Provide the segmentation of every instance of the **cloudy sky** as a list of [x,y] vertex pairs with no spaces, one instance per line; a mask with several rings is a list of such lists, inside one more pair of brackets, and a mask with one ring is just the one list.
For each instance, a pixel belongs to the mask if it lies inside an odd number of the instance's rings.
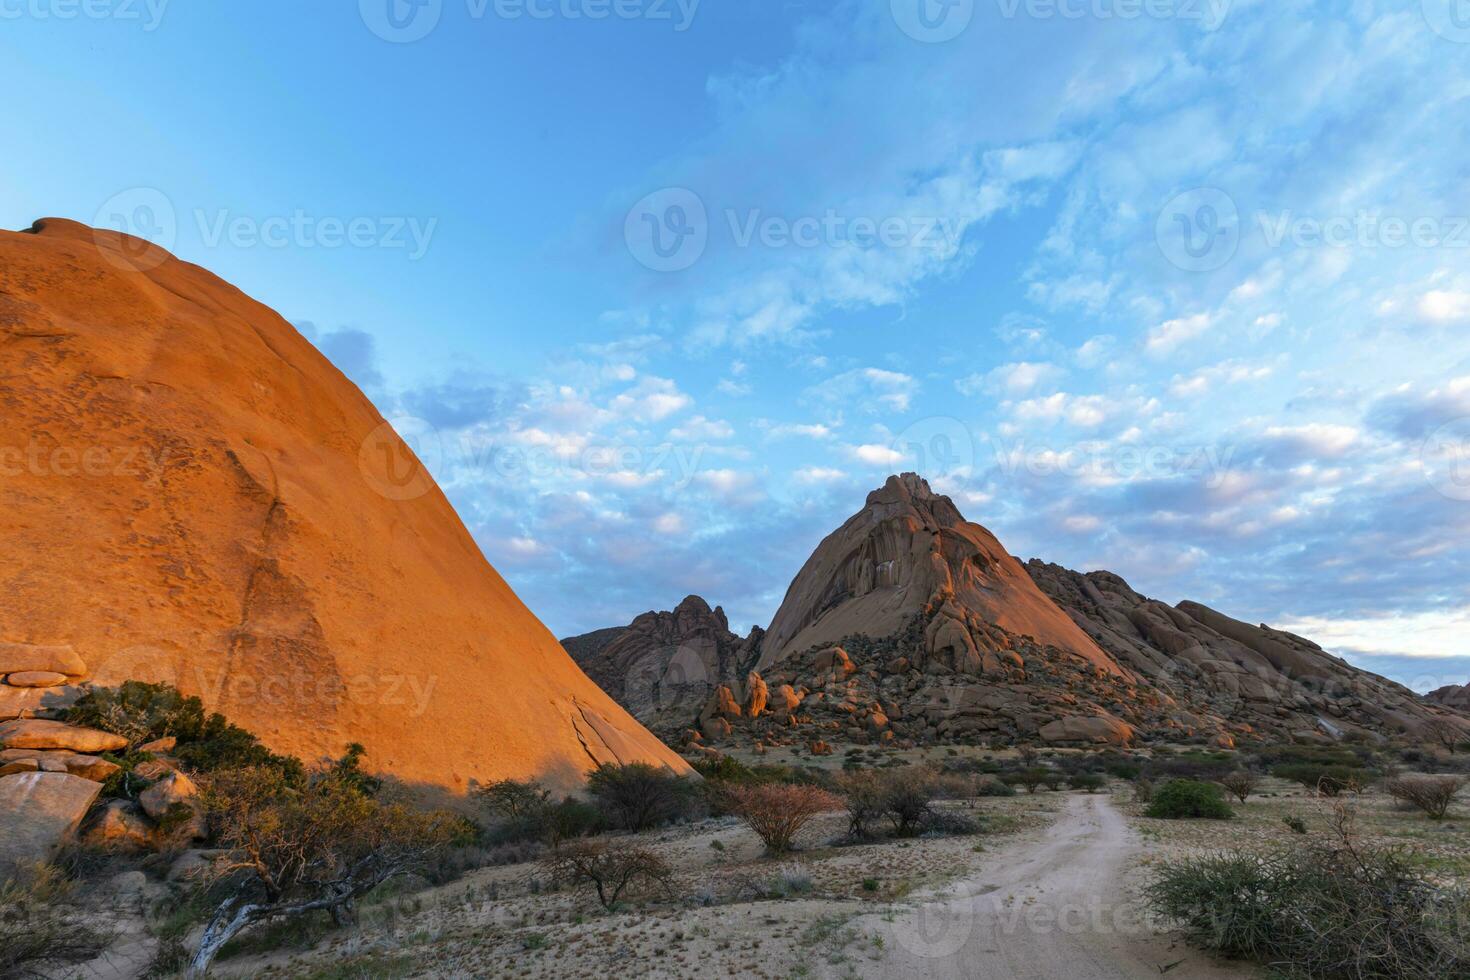
[[710,0],[382,0],[214,5],[102,0],[83,11],[57,0],[6,6],[0,61],[12,147],[0,207],[7,228],[53,213],[149,235],[283,312],[359,383],[422,453],[495,565],[558,635],[614,624],[696,592],[725,607],[737,629],[768,622],[801,561],[889,472],[916,468],[1019,555],[1120,572],[1140,591],[1171,602],[1193,597],[1242,618],[1287,627],[1419,688],[1470,677],[1470,25],[1454,0],[888,0],[788,3]]

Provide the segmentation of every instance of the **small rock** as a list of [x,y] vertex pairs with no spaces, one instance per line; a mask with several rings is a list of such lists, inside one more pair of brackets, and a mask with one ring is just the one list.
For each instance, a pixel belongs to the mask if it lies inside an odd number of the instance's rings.
[[67,684],[69,679],[65,674],[46,671],[24,671],[10,674],[5,679],[5,685],[20,688],[48,688],[60,686]]
[[161,819],[176,803],[191,803],[197,798],[198,792],[197,786],[184,774],[175,771],[169,773],[139,795],[139,803],[147,814],[156,820]]
[[64,749],[86,753],[121,750],[126,748],[128,743],[124,737],[96,730],[71,726],[55,721],[23,718],[0,723],[0,748],[23,749]]
[[137,751],[146,753],[157,754],[166,754],[172,752],[175,748],[177,744],[177,739],[172,736],[167,736],[144,744],[138,747]]
[[158,845],[160,836],[137,803],[127,800],[111,800],[92,818],[83,835],[83,842],[88,846],[111,850],[154,850]]

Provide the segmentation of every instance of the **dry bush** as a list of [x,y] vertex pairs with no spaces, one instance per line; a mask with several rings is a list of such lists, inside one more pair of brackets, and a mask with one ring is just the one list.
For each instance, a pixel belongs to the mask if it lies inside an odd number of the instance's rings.
[[640,882],[659,885],[667,891],[671,870],[661,857],[645,848],[618,843],[610,845],[602,841],[580,840],[563,844],[544,857],[541,862],[554,882],[575,885],[592,885],[603,908],[612,910],[622,895],[631,887]]
[[731,787],[728,793],[732,812],[754,830],[772,854],[784,854],[791,849],[796,834],[819,814],[842,807],[842,800],[831,793],[814,786],[782,784]]
[[1244,804],[1257,787],[1260,781],[1259,776],[1248,771],[1239,770],[1228,774],[1218,780],[1221,786],[1228,792]]
[[463,821],[446,813],[422,811],[402,802],[378,799],[380,784],[357,769],[358,753],[307,777],[299,786],[277,768],[253,767],[222,772],[206,781],[204,797],[220,847],[232,855],[211,868],[224,898],[209,921],[190,968],[191,976],[205,975],[220,950],[236,935],[259,923],[327,910],[341,925],[353,919],[357,901],[391,878],[420,870],[464,831]]
[[1409,775],[1391,779],[1385,785],[1387,792],[1396,799],[1409,804],[1421,810],[1433,820],[1443,820],[1460,790],[1465,786],[1465,779],[1457,776]]
[[81,962],[93,958],[106,948],[111,938],[77,922],[70,906],[71,887],[54,869],[40,866],[24,870],[9,881],[0,881],[0,977],[43,976],[39,968]]
[[849,835],[856,839],[866,839],[873,836],[873,826],[883,815],[886,809],[884,782],[880,774],[870,769],[842,774],[838,778],[837,785],[844,798],[849,817]]
[[935,797],[935,785],[931,773],[920,766],[886,772],[883,779],[883,805],[897,836],[906,837],[917,835],[932,815],[931,804]]
[[1459,745],[1467,740],[1467,734],[1458,724],[1448,718],[1438,718],[1427,723],[1422,730],[1423,734],[1428,738],[1438,743],[1448,751],[1453,753]]

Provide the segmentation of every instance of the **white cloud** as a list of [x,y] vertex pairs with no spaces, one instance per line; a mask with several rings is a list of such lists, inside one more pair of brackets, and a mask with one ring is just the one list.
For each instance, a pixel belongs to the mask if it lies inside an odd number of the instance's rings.
[[718,440],[729,439],[734,435],[734,427],[724,420],[712,420],[697,414],[681,425],[670,430],[669,434],[672,439],[684,441]]
[[1419,315],[1424,319],[1433,323],[1446,324],[1470,321],[1470,292],[1449,290],[1433,290],[1424,294],[1420,299],[1417,306]]
[[900,465],[906,461],[906,456],[888,446],[871,444],[849,447],[848,452],[855,460],[871,466],[888,467]]
[[1265,430],[1264,435],[1269,440],[1290,445],[1300,450],[1316,456],[1329,458],[1342,455],[1355,446],[1361,437],[1361,431],[1351,426],[1320,423],[1313,423],[1299,426],[1271,426]]
[[1019,362],[1000,366],[984,374],[974,374],[956,381],[955,386],[963,395],[974,396],[987,392],[993,392],[1013,396],[1025,394],[1041,384],[1059,376],[1063,373],[1056,365],[1044,362]]
[[908,410],[912,398],[919,388],[916,380],[907,374],[878,368],[865,368],[842,373],[809,388],[806,397],[834,406],[858,408],[871,413],[882,411],[903,412]]
[[771,438],[794,437],[801,437],[815,439],[826,439],[831,437],[834,430],[829,426],[818,423],[812,424],[779,424],[771,426],[768,430],[768,434]]
[[799,469],[795,472],[794,477],[797,482],[809,484],[836,482],[847,478],[847,473],[839,469],[813,466]]
[[1198,337],[1210,329],[1214,322],[1211,314],[1201,313],[1192,316],[1168,320],[1153,329],[1148,335],[1146,346],[1150,353],[1159,354],[1169,353],[1188,341]]
[[650,376],[645,376],[632,388],[614,397],[609,406],[612,411],[622,416],[644,421],[658,421],[678,413],[693,404],[693,399],[679,390],[672,380]]

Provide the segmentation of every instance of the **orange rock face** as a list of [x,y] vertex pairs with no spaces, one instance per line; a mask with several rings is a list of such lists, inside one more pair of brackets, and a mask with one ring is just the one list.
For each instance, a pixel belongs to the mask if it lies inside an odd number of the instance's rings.
[[361,741],[374,768],[414,781],[460,790],[471,780],[536,777],[571,788],[598,762],[647,761],[685,773],[687,766],[588,680],[488,563],[433,480],[361,392],[281,317],[212,275],[132,238],[49,219],[26,233],[0,232],[0,535],[10,559],[0,566],[0,590],[7,599],[0,648],[37,650],[34,660],[9,669],[55,669],[56,650],[71,650],[98,684],[134,679],[171,682],[261,736],[272,748],[315,759]]
[[[948,498],[933,493],[926,481],[914,474],[902,474],[869,495],[865,507],[824,540],[797,575],[765,636],[758,670],[764,670],[816,645],[836,644],[852,634],[890,636],[932,601],[950,599],[956,611],[970,610],[1008,630],[1059,648],[1107,673],[1122,675],[1116,664],[1069,617],[1041,593],[1022,567],[986,528],[966,521]],[[954,642],[939,634],[930,638],[930,647],[948,651]]]

